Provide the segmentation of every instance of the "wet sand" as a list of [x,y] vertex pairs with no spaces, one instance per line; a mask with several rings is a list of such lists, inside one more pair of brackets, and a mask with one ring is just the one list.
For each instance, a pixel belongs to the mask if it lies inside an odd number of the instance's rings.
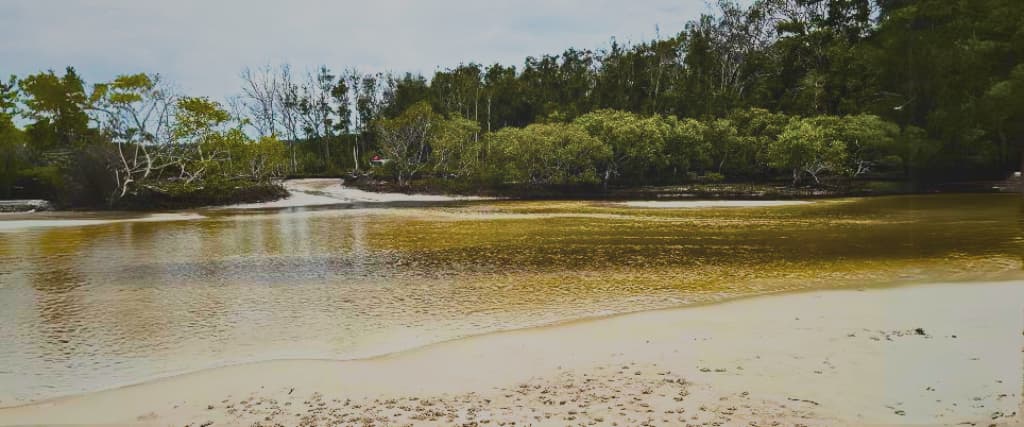
[[92,216],[75,216],[76,213],[30,213],[10,214],[6,217],[0,217],[0,233],[24,231],[28,229],[66,227],[78,227],[117,223],[180,221],[202,220],[206,217],[197,213],[179,212],[173,213],[157,213],[136,217],[115,218],[103,213]]
[[922,285],[893,288],[813,292],[760,297],[707,306],[646,312],[462,339],[377,358],[352,361],[302,360],[265,362],[214,369],[123,388],[0,410],[0,424],[271,425],[518,425],[810,425],[860,424],[1016,425],[1024,421],[1020,416],[1024,358],[1024,281]]
[[462,200],[482,200],[486,198],[476,197],[435,195],[371,192],[343,186],[343,180],[327,178],[313,178],[309,179],[296,179],[284,181],[283,185],[290,193],[289,197],[273,202],[231,205],[221,208],[226,209],[265,209],[333,205],[357,203],[421,202],[440,202]]
[[[343,186],[343,181],[339,179],[314,178],[286,180],[282,185],[290,192],[288,197],[270,202],[250,203],[222,206],[211,208],[218,210],[240,210],[275,209],[326,206],[359,203],[428,202],[439,202],[469,200],[486,200],[490,198],[463,196],[428,195],[395,193],[376,193]],[[159,213],[121,218],[102,218],[109,213],[101,212],[96,215],[76,215],[76,213],[46,213],[26,212],[4,213],[0,212],[0,233],[5,232],[22,231],[27,229],[61,227],[76,227],[125,222],[146,222],[192,220],[206,218],[201,214],[189,212]]]

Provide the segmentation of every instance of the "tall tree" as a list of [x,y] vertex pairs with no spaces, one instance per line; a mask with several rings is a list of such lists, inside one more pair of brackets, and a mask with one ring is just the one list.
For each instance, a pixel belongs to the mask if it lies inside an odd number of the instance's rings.
[[287,139],[287,143],[289,154],[290,173],[294,174],[298,172],[297,147],[302,134],[301,86],[292,73],[289,65],[285,64],[280,69],[280,86],[276,94],[278,98],[276,102],[280,112],[277,116],[279,125]]
[[134,186],[170,165],[165,156],[169,144],[173,141],[172,127],[178,97],[159,75],[134,74],[117,76],[112,82],[96,84],[90,97],[90,109],[96,113],[102,129],[117,147],[117,160],[112,167],[116,186],[112,200],[124,197]]
[[26,165],[27,152],[24,143],[24,134],[15,124],[14,120],[20,109],[18,103],[19,98],[18,81],[15,76],[11,76],[6,82],[0,81],[0,197],[12,197],[14,186],[20,172]]
[[330,171],[334,164],[331,156],[330,145],[334,139],[337,122],[334,91],[336,86],[335,77],[326,66],[322,66],[314,73],[307,73],[306,80],[302,88],[302,95],[299,102],[299,108],[303,129],[308,139],[318,142],[321,148],[321,156],[324,169]]
[[404,186],[422,170],[428,166],[430,143],[439,118],[427,102],[421,102],[411,107],[396,118],[378,120],[377,127],[380,148],[387,159],[391,162],[388,166],[394,173],[395,178],[400,186]]
[[484,75],[484,97],[485,109],[481,127],[488,132],[507,126],[525,126],[533,118],[528,116],[528,107],[525,100],[521,95],[521,84],[517,77],[516,67],[512,66],[504,66],[500,64],[494,64],[486,68]]
[[73,67],[67,67],[63,76],[59,76],[52,71],[26,76],[20,83],[21,90],[25,96],[25,116],[34,122],[28,126],[27,131],[31,142],[37,149],[66,148],[84,145],[96,140],[96,135],[89,127],[89,117],[86,111],[89,98],[85,89],[85,84]]
[[360,156],[364,155],[367,150],[368,143],[373,131],[373,124],[380,116],[385,104],[385,89],[382,74],[362,74],[355,70],[351,70],[346,76],[347,85],[351,88],[354,94],[355,113],[353,123],[353,128],[357,137],[357,142],[353,148],[354,165],[356,171],[360,169]]
[[728,0],[719,0],[719,15],[704,15],[687,25],[684,63],[686,74],[681,111],[690,116],[710,115],[721,116],[736,107],[747,105],[762,76],[763,64],[766,59],[766,53],[774,39],[775,30],[772,19],[764,10],[766,4],[757,1],[747,10]]
[[[275,69],[268,64],[254,70],[248,67],[242,70],[241,77],[244,82],[243,90],[245,97],[245,104],[252,119],[252,124],[261,136],[267,136],[276,137],[278,132],[281,94],[281,79]],[[290,70],[284,68],[281,72],[290,74]]]
[[666,140],[671,130],[670,126],[658,116],[641,116],[631,113],[613,110],[600,110],[577,118],[574,123],[580,125],[590,134],[608,146],[611,152],[607,162],[602,167],[602,182],[606,189],[613,178],[623,176],[633,183],[643,183],[647,173],[663,166]]

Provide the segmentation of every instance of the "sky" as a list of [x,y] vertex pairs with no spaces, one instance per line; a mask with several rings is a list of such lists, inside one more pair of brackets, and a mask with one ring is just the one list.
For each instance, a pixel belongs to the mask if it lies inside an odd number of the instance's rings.
[[592,49],[606,47],[613,36],[620,41],[640,41],[654,38],[659,28],[663,37],[678,33],[688,21],[711,9],[704,0],[225,0],[0,0],[0,76],[26,74],[73,65],[89,83],[108,80],[119,74],[142,72],[160,73],[186,93],[222,98],[238,93],[241,89],[240,73],[243,68],[289,63],[294,70],[311,70],[322,64],[338,71],[355,67],[362,71],[431,72],[467,62],[521,65],[526,56],[559,53],[569,47]]

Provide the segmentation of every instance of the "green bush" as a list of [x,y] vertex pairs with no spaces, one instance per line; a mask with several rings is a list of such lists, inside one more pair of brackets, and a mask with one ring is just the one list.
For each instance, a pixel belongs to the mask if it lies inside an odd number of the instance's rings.
[[20,170],[14,185],[16,191],[12,192],[16,197],[23,198],[36,198],[51,199],[55,198],[64,181],[59,167],[55,165],[47,165],[43,166],[36,166]]
[[699,181],[703,183],[718,183],[724,181],[725,177],[724,175],[719,173],[713,172],[709,172],[704,175],[700,177]]

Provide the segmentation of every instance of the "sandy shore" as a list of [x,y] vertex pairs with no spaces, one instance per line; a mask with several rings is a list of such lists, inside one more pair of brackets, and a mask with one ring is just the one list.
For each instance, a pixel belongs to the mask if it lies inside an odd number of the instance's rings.
[[1024,337],[1024,281],[923,285],[883,289],[824,291],[753,298],[715,305],[640,313],[474,337],[373,359],[353,361],[276,361],[214,369],[129,387],[0,410],[0,424],[18,424],[267,425],[508,425],[714,425],[828,425],[843,424],[1016,425],[1020,423]]
[[332,205],[358,203],[426,202],[439,202],[463,200],[484,200],[479,197],[433,195],[371,192],[343,186],[343,181],[339,179],[314,178],[312,179],[296,179],[284,181],[283,185],[290,193],[290,197],[272,202],[234,205],[222,207],[226,209],[264,209]]
[[0,233],[22,231],[28,229],[62,227],[77,227],[115,223],[182,221],[199,220],[207,217],[194,213],[158,213],[132,218],[106,218],[100,217],[92,219],[76,219],[57,216],[47,213],[46,216],[35,219],[26,219],[25,213],[11,219],[0,217]]

